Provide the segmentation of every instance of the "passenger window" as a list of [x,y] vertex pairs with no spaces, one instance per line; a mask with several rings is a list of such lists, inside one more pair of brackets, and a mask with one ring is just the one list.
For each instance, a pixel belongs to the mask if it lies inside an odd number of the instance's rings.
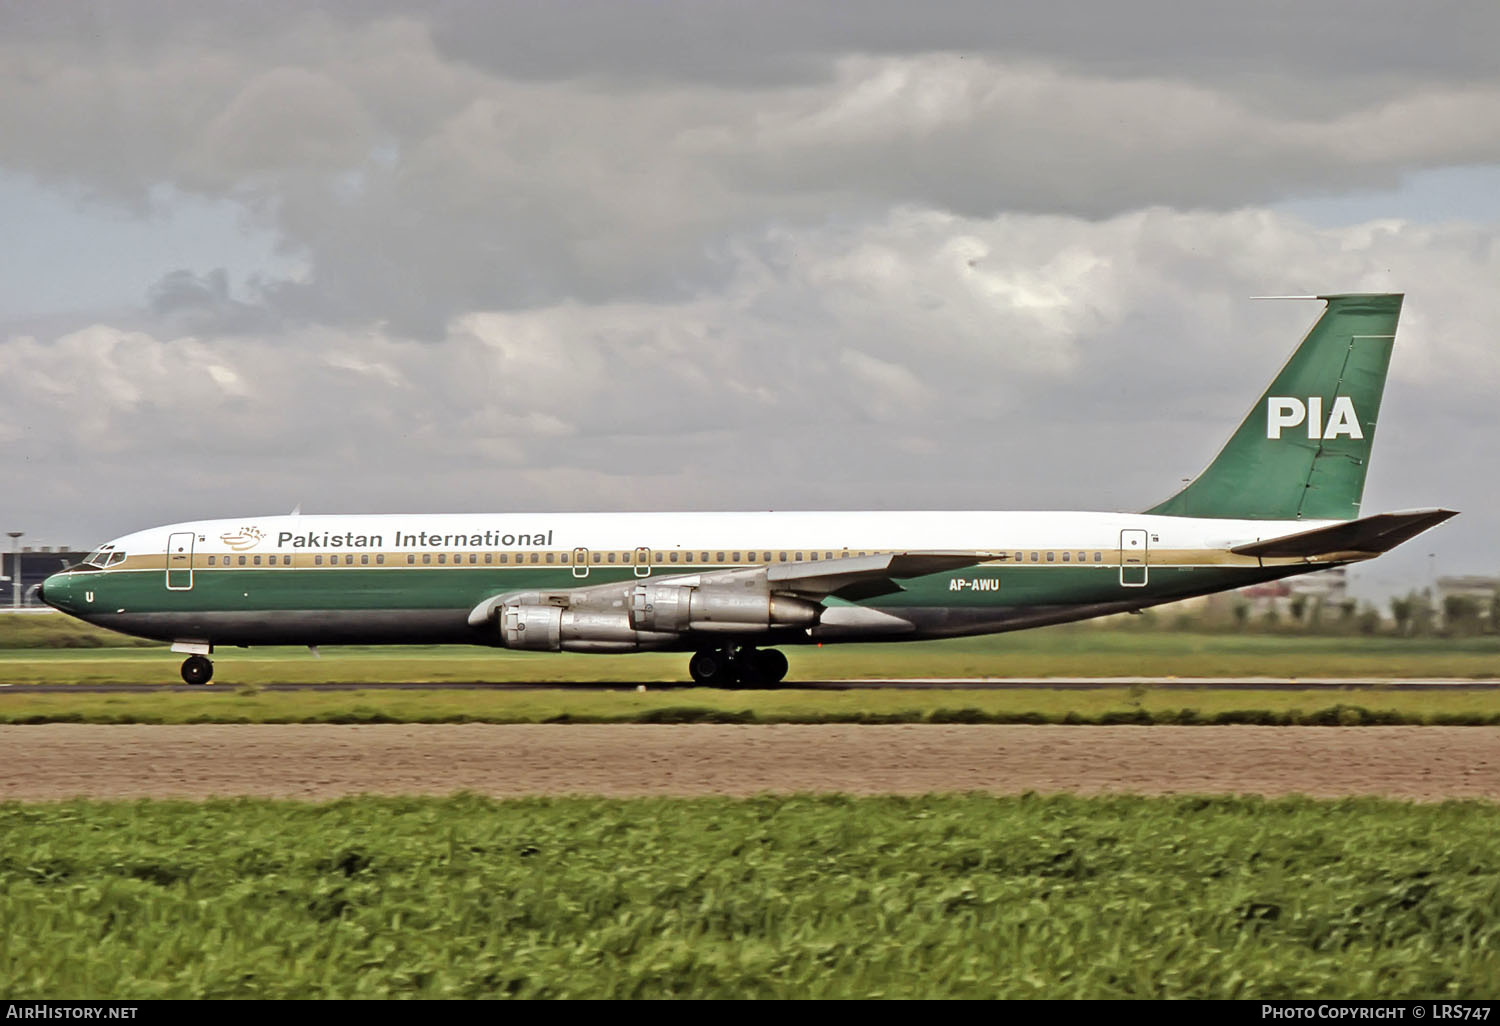
[[1086,561],[1087,554],[1084,552],[1079,552],[1077,555],[1077,561],[1081,563]]
[[779,551],[779,561],[784,562],[788,561],[788,555],[786,551]]
[[602,553],[595,551],[597,552],[592,553],[592,562],[595,564],[599,564],[602,559]]
[[536,552],[532,552],[530,555],[530,564],[536,564],[540,562],[540,554]]
[[1055,553],[1051,551],[1046,553],[1046,561],[1050,562],[1054,562]]
[[494,554],[489,552],[484,553],[484,563],[488,565],[492,565],[494,561]]
[[1019,562],[1023,561],[1023,553],[1018,551],[1014,553],[1015,561]]
[[819,554],[816,552],[810,552],[810,557],[811,561],[817,561],[819,558]]
[[709,562],[710,558],[710,554],[708,552],[704,552],[701,554],[702,558],[702,562]]
[[508,554],[502,552],[499,556],[499,562],[502,564],[508,564]]
[[546,562],[550,564],[555,561],[555,553],[549,552],[545,556]]
[[253,565],[258,566],[262,564],[262,558],[259,554],[253,557]]
[[719,551],[715,554],[716,556],[716,562],[722,563],[725,562],[725,554],[723,551]]
[[613,552],[608,553],[608,563],[617,563],[617,553],[612,551]]
[[[319,554],[315,556],[314,564],[319,566],[323,565],[323,556]],[[243,564],[245,556],[239,557],[241,564]]]
[[685,562],[692,563],[694,560],[694,556],[692,552],[688,552],[684,554]]
[[208,558],[208,566],[215,566],[215,556],[211,555]]
[[794,552],[795,561],[802,561],[803,557],[803,552]]
[[354,565],[355,558],[353,554],[347,554],[344,559],[344,564],[350,566]]
[[1030,551],[1030,562],[1039,562],[1039,553],[1036,551]]
[[432,557],[430,553],[423,553],[422,556],[422,563],[425,565],[429,565],[432,561]]
[[415,562],[415,554],[407,554],[407,564],[412,566]]
[[1063,562],[1070,562],[1070,553],[1066,551],[1062,553],[1061,560]]
[[663,562],[664,558],[664,554],[657,552],[654,556],[655,562],[659,564]]
[[763,553],[764,561],[768,563],[772,561],[772,553],[768,551]]
[[438,563],[441,565],[445,565],[447,561],[446,553],[439,553],[438,556]]
[[1094,554],[1094,563],[1102,562],[1102,553],[1097,551]]
[[385,562],[384,554],[376,554],[376,561],[377,565],[383,565]]

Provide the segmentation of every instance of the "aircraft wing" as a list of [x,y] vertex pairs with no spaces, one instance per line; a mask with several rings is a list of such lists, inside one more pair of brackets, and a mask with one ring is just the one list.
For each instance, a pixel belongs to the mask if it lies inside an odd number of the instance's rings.
[[1004,554],[972,551],[913,551],[781,564],[774,564],[767,569],[771,591],[813,597],[834,596],[854,600],[901,591],[897,581],[977,564],[992,559],[1004,558]]
[[1424,509],[1378,514],[1330,526],[1233,547],[1229,550],[1237,554],[1259,557],[1303,557],[1340,552],[1383,553],[1456,515],[1457,511],[1442,509]]

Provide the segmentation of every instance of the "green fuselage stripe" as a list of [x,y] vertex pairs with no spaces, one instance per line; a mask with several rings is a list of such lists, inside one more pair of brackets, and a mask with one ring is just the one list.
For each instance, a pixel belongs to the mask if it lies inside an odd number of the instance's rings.
[[[659,579],[665,574],[639,578],[631,567],[591,567],[587,576],[574,576],[571,566],[438,566],[192,569],[191,587],[168,588],[163,570],[75,571],[67,575],[66,596],[49,585],[49,601],[67,602],[68,611],[87,619],[93,613],[245,612],[287,610],[468,610],[496,594],[530,590],[552,590]],[[851,603],[874,608],[1001,607],[1134,602],[1144,604],[1214,592],[1282,575],[1256,567],[1149,565],[1145,586],[1123,586],[1119,564],[977,564],[967,568],[898,581],[901,590]],[[715,565],[702,570],[732,569],[732,564]],[[672,567],[670,573],[692,572],[694,568]]]

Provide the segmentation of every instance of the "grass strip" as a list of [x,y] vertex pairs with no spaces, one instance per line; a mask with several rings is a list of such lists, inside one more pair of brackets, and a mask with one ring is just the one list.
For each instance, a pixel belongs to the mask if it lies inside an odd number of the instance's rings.
[[[1500,637],[1461,639],[1345,638],[1171,633],[1063,627],[981,638],[899,644],[787,648],[791,681],[872,678],[1077,677],[1390,678],[1492,678],[1500,674]],[[220,649],[215,655],[216,683],[230,686],[278,683],[629,682],[686,681],[686,656],[681,653],[646,653],[617,656],[522,652],[459,646],[329,647],[316,660],[303,648]],[[159,647],[128,649],[0,649],[0,684],[178,683],[181,657]]]
[[1282,688],[1249,691],[1204,689],[1162,690],[1141,687],[1092,690],[1007,690],[885,689],[870,691],[718,691],[707,689],[640,691],[411,691],[299,692],[217,689],[193,692],[107,694],[56,692],[21,694],[0,692],[0,724],[83,723],[113,724],[292,723],[870,723],[1273,725],[1500,725],[1500,689],[1403,691],[1374,689],[1335,693]]
[[1489,995],[1500,976],[1500,886],[1493,871],[1500,806],[1473,802],[1416,805],[1380,800],[1016,797],[493,800],[463,795],[445,799],[349,799],[317,805],[281,801],[8,803],[0,806],[1,991],[14,1000],[72,998],[868,998],[1435,998]]

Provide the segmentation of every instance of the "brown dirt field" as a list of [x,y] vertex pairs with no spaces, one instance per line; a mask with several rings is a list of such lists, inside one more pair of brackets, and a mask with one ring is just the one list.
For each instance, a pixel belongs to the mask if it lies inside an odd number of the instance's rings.
[[635,795],[745,795],[770,792],[923,793],[932,792],[1223,793],[1387,796],[1426,801],[1460,797],[1500,800],[1500,727],[1134,727],[911,725],[893,726],[539,725],[252,725],[154,726],[45,725],[0,727],[0,800],[48,800],[79,796],[99,798],[253,796],[324,799],[353,794],[445,794],[465,790],[496,796],[552,794]]

